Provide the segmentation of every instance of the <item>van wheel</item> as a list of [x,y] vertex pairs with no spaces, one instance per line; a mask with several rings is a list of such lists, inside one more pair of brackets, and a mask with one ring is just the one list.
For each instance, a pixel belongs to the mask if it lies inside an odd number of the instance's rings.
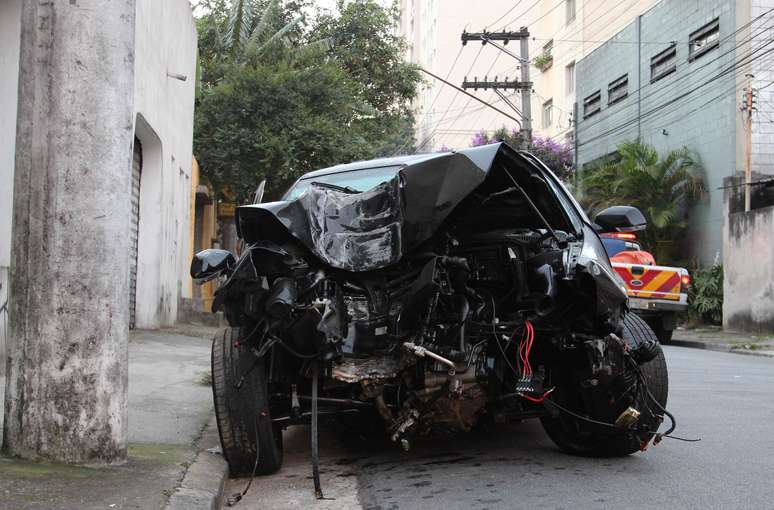
[[660,317],[653,317],[655,318],[650,318],[646,321],[653,331],[661,344],[668,344],[672,341],[673,329],[666,329],[664,323],[663,319]]
[[[281,428],[273,424],[269,410],[269,397],[265,364],[262,360],[248,373],[256,359],[252,353],[239,343],[239,328],[224,328],[215,335],[212,345],[212,387],[216,418],[223,452],[232,477],[248,476],[255,472],[262,475],[274,473],[281,467],[283,458],[283,445]],[[238,389],[234,385],[247,373],[242,387]]]

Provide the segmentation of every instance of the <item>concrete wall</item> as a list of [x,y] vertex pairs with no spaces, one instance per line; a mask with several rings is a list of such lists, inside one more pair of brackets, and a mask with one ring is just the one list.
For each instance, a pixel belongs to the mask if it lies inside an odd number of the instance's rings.
[[[191,168],[197,34],[189,2],[185,0],[136,0],[135,69],[135,133],[143,145],[144,169],[141,184],[141,200],[137,300],[137,327],[156,328],[175,323],[179,297],[191,297],[190,280],[188,276],[191,196]],[[0,0],[0,140],[0,305],[4,304],[11,247],[11,229],[19,52],[21,0]],[[3,349],[3,319],[0,313],[0,353]],[[172,76],[186,77],[184,82]]]
[[[143,170],[141,182],[137,298],[137,328],[156,328],[176,322],[178,298],[192,296],[188,275],[190,242],[191,170],[197,34],[189,2],[185,0],[137,0],[135,109],[136,113],[136,135],[141,140],[143,149]],[[174,76],[185,76],[184,82]]]
[[[11,252],[11,224],[13,197],[13,188],[18,88],[19,59],[21,22],[21,0],[0,0],[0,79],[0,308],[5,304],[8,296],[10,256]],[[0,310],[0,376],[5,372],[5,362],[3,357],[8,314]]]
[[[723,229],[724,251],[723,255],[724,273],[723,327],[736,330],[763,333],[774,333],[774,241],[774,207],[767,207],[744,212],[729,213]],[[736,190],[738,195],[743,188],[738,186],[726,190],[726,211],[729,211],[730,199]],[[735,181],[728,180],[729,186],[743,182],[738,177]],[[740,203],[742,197],[736,196],[736,202]]]
[[18,101],[11,268],[10,334],[8,340],[8,376],[6,381],[4,448],[9,455],[71,463],[107,463],[125,460],[127,429],[126,401],[128,322],[129,313],[128,278],[132,143],[135,8],[133,0],[113,1],[108,12],[102,12],[100,0],[23,2]]
[[[697,154],[706,171],[706,186],[709,192],[708,199],[691,212],[692,238],[686,240],[685,258],[698,258],[710,264],[722,249],[722,225],[723,217],[722,194],[718,189],[724,176],[731,175],[741,164],[738,154],[738,128],[740,117],[737,107],[744,71],[732,72],[701,86],[734,63],[743,48],[735,49],[737,41],[733,34],[737,27],[750,20],[737,17],[738,3],[733,0],[703,0],[699,3],[680,0],[663,0],[640,17],[641,29],[636,20],[577,64],[576,94],[579,112],[577,128],[579,166],[612,152],[620,142],[639,137],[662,152],[686,146]],[[688,60],[688,35],[715,18],[719,18],[721,45],[693,61]],[[670,41],[677,41],[677,70],[672,74],[651,84],[650,58],[670,46]],[[608,107],[607,84],[628,73],[629,97]],[[588,119],[583,119],[583,100],[597,90],[602,90],[602,111]],[[677,97],[695,89],[692,93],[682,98]]]

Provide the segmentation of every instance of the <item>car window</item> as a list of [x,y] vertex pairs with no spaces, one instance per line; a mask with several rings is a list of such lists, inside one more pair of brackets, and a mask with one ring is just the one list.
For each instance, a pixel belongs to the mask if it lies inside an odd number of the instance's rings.
[[313,182],[319,182],[353,189],[359,192],[366,191],[376,186],[393,178],[402,167],[402,165],[372,168],[352,170],[299,179],[285,194],[284,200],[292,200],[297,198],[305,192]]

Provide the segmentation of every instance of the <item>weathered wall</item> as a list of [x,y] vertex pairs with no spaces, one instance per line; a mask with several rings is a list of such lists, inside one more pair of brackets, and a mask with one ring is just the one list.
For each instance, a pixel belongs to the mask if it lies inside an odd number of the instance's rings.
[[11,330],[8,340],[9,359],[5,401],[4,446],[11,455],[75,463],[115,462],[125,459],[127,434],[128,259],[129,249],[130,185],[134,76],[134,0],[113,0],[107,10],[100,0],[23,2],[11,263]]
[[[141,181],[137,299],[137,328],[157,328],[176,322],[179,297],[191,297],[190,280],[188,276],[190,242],[191,170],[197,34],[189,2],[185,0],[137,0],[135,107],[136,133],[143,145],[143,172]],[[185,82],[173,76],[185,77]]]
[[[8,292],[8,275],[11,251],[11,217],[12,213],[17,101],[18,95],[18,73],[21,20],[21,0],[1,0],[0,5],[0,75],[0,309],[6,301]],[[5,335],[7,314],[0,310],[0,375],[5,373]]]
[[[723,327],[742,331],[774,333],[774,207],[766,207],[745,212],[728,213],[723,229],[724,251],[723,256],[724,276]],[[741,187],[727,188],[725,201],[727,212],[735,190],[742,191]],[[728,179],[727,185],[739,184],[740,180],[732,181]]]
[[[579,166],[613,152],[619,143],[639,137],[662,152],[686,146],[697,154],[706,170],[707,200],[693,210],[691,216],[693,237],[685,240],[689,249],[684,258],[697,257],[710,264],[722,249],[721,237],[723,217],[722,193],[718,190],[724,177],[733,173],[741,163],[737,158],[737,141],[739,82],[745,71],[730,72],[718,77],[722,70],[730,68],[744,48],[736,49],[737,41],[733,32],[750,19],[736,13],[743,10],[735,0],[703,0],[697,3],[680,0],[663,0],[642,15],[640,31],[636,20],[577,64],[576,94],[579,112],[577,128]],[[688,60],[688,35],[717,17],[720,24],[721,45],[693,61]],[[671,41],[678,41],[676,72],[651,84],[650,58],[668,47]],[[628,73],[629,97],[608,107],[608,83]],[[583,119],[583,100],[597,90],[602,90],[602,112]]]

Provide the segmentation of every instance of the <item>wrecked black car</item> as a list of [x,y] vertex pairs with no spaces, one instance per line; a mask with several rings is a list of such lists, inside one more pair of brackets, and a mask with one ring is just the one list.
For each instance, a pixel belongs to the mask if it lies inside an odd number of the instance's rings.
[[407,449],[424,433],[470,431],[480,420],[502,421],[538,418],[553,441],[568,453],[595,456],[622,456],[638,451],[664,436],[656,431],[667,413],[667,371],[663,353],[651,329],[627,308],[626,290],[612,268],[597,232],[638,230],[646,225],[642,214],[632,207],[613,207],[591,222],[554,174],[534,156],[501,143],[454,152],[423,154],[340,165],[303,175],[279,201],[239,207],[236,212],[237,229],[244,246],[238,259],[223,250],[207,250],[195,256],[190,273],[197,280],[221,277],[213,308],[224,312],[231,326],[214,339],[212,357],[214,402],[223,450],[233,476],[278,471],[283,460],[282,428],[311,421],[315,465],[317,416],[371,413],[381,418],[388,438]]

